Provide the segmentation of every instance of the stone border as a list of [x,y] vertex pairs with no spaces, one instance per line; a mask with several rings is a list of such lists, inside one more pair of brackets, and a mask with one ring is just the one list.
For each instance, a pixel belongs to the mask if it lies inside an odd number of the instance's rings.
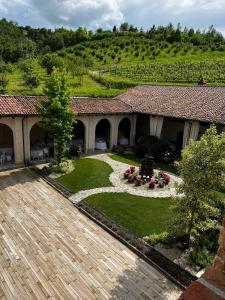
[[[162,189],[156,188],[153,190],[151,190],[145,186],[145,188],[141,187],[137,187],[133,184],[129,184],[123,177],[124,171],[130,166],[124,163],[113,160],[111,157],[104,153],[102,154],[96,154],[86,158],[88,159],[93,159],[97,160],[102,161],[108,165],[112,168],[112,173],[110,174],[109,179],[112,185],[111,187],[104,187],[94,188],[86,190],[82,190],[78,192],[73,194],[69,199],[75,204],[81,201],[94,194],[107,193],[113,192],[116,193],[127,193],[132,195],[152,198],[165,198],[174,196],[178,196],[175,187],[170,187],[170,184],[166,189]],[[167,172],[170,176],[173,182],[178,182],[182,180],[173,174],[171,173]],[[154,171],[158,172],[159,170],[155,169]]]
[[[142,239],[139,238],[121,226],[117,224],[108,217],[94,208],[83,200],[78,203],[72,203],[80,212],[86,215],[89,219],[93,221],[102,228],[126,246],[147,263],[155,268],[162,273],[169,279],[175,283],[178,287],[184,290],[191,282],[196,280],[198,278],[193,275],[166,257]],[[71,202],[72,201],[68,199],[71,197],[72,193],[63,186],[50,177],[45,175],[41,170],[36,167],[29,168],[40,176],[52,187]]]

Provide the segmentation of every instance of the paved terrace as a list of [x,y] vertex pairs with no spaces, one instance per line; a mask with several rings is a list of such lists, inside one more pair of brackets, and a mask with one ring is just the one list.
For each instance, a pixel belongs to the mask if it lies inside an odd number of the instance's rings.
[[59,194],[29,170],[21,169],[14,171],[0,172],[0,299],[116,299],[177,299],[181,292],[168,280],[159,272],[139,258],[127,248],[82,214],[66,199]]

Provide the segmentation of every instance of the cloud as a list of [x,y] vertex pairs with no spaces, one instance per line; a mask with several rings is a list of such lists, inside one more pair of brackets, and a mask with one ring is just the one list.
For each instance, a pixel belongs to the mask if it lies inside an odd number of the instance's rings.
[[120,9],[119,0],[60,0],[62,1],[56,0],[30,0],[30,4],[35,7],[36,10],[38,10],[40,15],[44,16],[47,21],[55,26],[60,25],[68,26],[72,27],[85,26],[93,28],[96,28],[101,26],[106,27],[110,27],[114,24],[118,24],[123,22],[124,18],[123,14]]
[[165,25],[171,22],[174,24],[181,23],[182,27],[186,26],[203,29],[208,27],[212,24],[220,30],[225,31],[225,0],[132,0],[42,0],[0,0],[0,17],[6,17],[14,20],[23,25],[27,24],[35,26],[43,26],[52,27],[62,26],[74,28],[81,26],[85,26],[94,30],[99,27],[108,28],[126,21],[139,27],[150,28],[153,24],[160,25]]

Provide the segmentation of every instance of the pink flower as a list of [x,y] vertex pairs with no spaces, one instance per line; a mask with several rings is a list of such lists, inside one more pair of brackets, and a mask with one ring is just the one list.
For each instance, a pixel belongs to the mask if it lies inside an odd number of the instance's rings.
[[133,174],[129,174],[128,177],[128,182],[130,183],[134,182],[135,176]]
[[142,179],[140,175],[138,176],[136,176],[135,181],[137,182],[135,182],[137,186],[140,186],[142,183]]
[[132,166],[130,168],[131,173],[134,173],[135,172],[135,168],[136,167]]
[[156,183],[155,179],[150,179],[149,182],[149,187],[150,189],[154,189]]

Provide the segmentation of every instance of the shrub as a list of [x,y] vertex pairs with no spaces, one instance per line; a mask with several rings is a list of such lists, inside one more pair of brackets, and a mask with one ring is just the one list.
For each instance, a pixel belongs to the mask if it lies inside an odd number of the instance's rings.
[[145,238],[146,241],[153,246],[159,243],[168,243],[169,241],[169,236],[168,232],[163,232],[159,234],[152,234],[146,237]]
[[104,76],[92,73],[90,73],[91,78],[97,82],[98,82],[103,85],[107,87],[108,88],[123,89],[136,86],[134,85],[136,84],[132,82],[127,80],[119,80],[108,78],[107,78]]
[[69,163],[68,161],[64,161],[62,162],[58,165],[56,165],[53,167],[53,171],[56,173],[64,173],[64,174],[68,172],[69,168]]

